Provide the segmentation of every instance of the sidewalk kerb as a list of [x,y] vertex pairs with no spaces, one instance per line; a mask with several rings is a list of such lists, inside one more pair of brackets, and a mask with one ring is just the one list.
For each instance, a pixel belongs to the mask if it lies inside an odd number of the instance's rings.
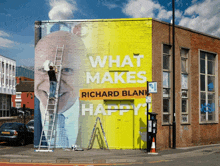
[[11,164],[12,163],[16,163],[18,162],[21,163],[31,163],[31,159],[10,159]]
[[31,160],[31,163],[56,163],[56,159],[52,160],[42,160],[38,159],[35,159]]
[[196,146],[182,147],[175,148],[177,149],[184,150],[196,148],[200,148],[205,147],[203,148],[214,146],[220,146],[220,144],[211,144],[209,145],[204,145]]
[[93,163],[93,159],[80,159],[82,160],[78,159],[72,159],[68,162],[71,163]]
[[9,162],[10,160],[11,159],[5,158],[0,158],[0,162]]
[[56,161],[56,163],[63,163],[64,164],[69,163],[70,159],[64,158],[57,158]]
[[106,159],[106,163],[129,163],[127,162],[131,163],[136,162],[138,161],[135,159]]
[[93,159],[93,163],[106,163],[106,159]]

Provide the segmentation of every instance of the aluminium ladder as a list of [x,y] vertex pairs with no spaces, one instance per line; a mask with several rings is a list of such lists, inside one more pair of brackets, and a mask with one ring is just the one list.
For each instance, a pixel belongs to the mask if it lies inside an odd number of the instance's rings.
[[[61,74],[62,66],[62,60],[64,49],[64,45],[61,47],[57,46],[56,50],[56,54],[54,62],[54,64],[57,70],[56,79],[57,77],[57,83],[55,97],[54,99],[50,99],[48,94],[48,97],[47,102],[44,122],[42,128],[42,129],[38,150],[35,150],[35,152],[52,152],[54,151],[50,149],[53,147],[54,148],[56,144],[56,132],[55,127],[56,129],[57,116],[56,118],[57,112],[58,102],[58,98],[60,83]],[[51,145],[52,141],[54,145],[52,147]]]
[[89,143],[87,150],[91,149],[92,148],[92,144],[91,144],[93,140],[94,142],[95,136],[95,131],[98,120],[99,120],[102,131],[105,141],[107,149],[109,149],[106,137],[105,138],[105,134],[101,121],[102,120],[98,117],[97,117],[95,122],[94,127],[92,131],[91,137]]

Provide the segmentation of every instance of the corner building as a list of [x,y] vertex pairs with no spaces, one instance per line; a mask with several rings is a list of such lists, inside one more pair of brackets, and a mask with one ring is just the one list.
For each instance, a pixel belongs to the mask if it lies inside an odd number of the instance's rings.
[[15,94],[16,93],[15,82],[15,78],[16,62],[15,60],[8,58],[2,55],[0,55],[0,125],[1,125],[6,122],[11,121],[13,121],[15,118],[11,116],[10,110],[13,103],[11,101],[11,96]]
[[[46,21],[41,21],[35,22],[35,78],[40,77],[43,81],[35,82],[35,116],[36,124],[34,146],[38,146],[42,128],[43,114],[46,107],[43,101],[45,96],[41,95],[43,83],[49,80],[41,65],[51,58],[39,58],[45,50],[51,50],[51,55],[56,53],[56,46],[61,45],[65,45],[63,57],[68,56],[74,62],[79,62],[80,66],[76,67],[78,63],[65,65],[65,57],[63,60],[63,66],[60,89],[64,92],[67,85],[62,84],[68,76],[72,77],[75,69],[81,77],[75,78],[76,82],[67,84],[77,91],[77,95],[65,99],[66,92],[59,100],[58,113],[63,114],[66,120],[63,129],[65,131],[63,135],[67,135],[68,144],[59,144],[53,146],[58,147],[70,147],[73,143],[87,149],[90,141],[93,148],[97,148],[106,147],[106,141],[110,149],[146,149],[146,82],[156,81],[158,90],[157,94],[151,94],[152,98],[152,102],[149,107],[149,112],[157,112],[157,149],[165,149],[171,147],[172,143],[172,100],[174,95],[172,93],[172,77],[173,73],[171,65],[175,64],[176,130],[176,138],[177,147],[214,143],[220,142],[220,131],[218,107],[218,82],[219,78],[218,73],[218,58],[220,42],[219,38],[195,31],[184,27],[176,26],[175,49],[175,62],[172,62],[172,25],[167,23],[148,18],[141,19],[122,19],[88,20]],[[95,122],[99,116],[102,123],[97,123],[95,130],[95,134],[92,139],[91,136]],[[75,53],[82,50],[86,51],[76,59]],[[64,109],[61,105],[66,101],[71,107]],[[51,45],[40,44],[50,39],[51,39]],[[68,128],[72,128],[71,133],[68,134]],[[60,34],[58,42],[54,42]],[[71,48],[75,48],[73,52],[69,51]],[[59,135],[59,130],[57,139],[60,140]],[[45,92],[50,90],[44,89]],[[56,126],[58,131],[59,125]]]
[[220,40],[218,37],[212,36],[189,29],[184,27],[176,26],[175,31],[175,63],[172,63],[172,25],[164,22],[153,20],[152,23],[152,74],[152,79],[158,82],[158,93],[153,95],[152,109],[158,113],[158,124],[157,147],[162,149],[170,147],[172,144],[172,120],[173,93],[172,85],[173,81],[172,78],[173,72],[171,66],[175,64],[175,91],[176,123],[176,141],[177,147],[189,146],[216,143],[220,141],[219,107],[218,101],[219,91],[219,60],[218,60]]

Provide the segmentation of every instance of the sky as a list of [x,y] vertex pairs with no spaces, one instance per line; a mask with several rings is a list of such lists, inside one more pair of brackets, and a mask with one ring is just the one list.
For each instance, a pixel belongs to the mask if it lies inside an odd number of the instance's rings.
[[[172,0],[15,0],[0,0],[0,54],[9,58],[16,60],[16,65],[18,66],[22,65],[27,66],[34,66],[34,22],[38,20],[56,20],[79,19],[99,19],[122,18],[152,18],[167,22],[171,22],[172,18]],[[202,32],[219,37],[220,37],[220,0],[175,0],[175,10],[176,8],[175,17],[176,15],[175,24],[190,28]]]

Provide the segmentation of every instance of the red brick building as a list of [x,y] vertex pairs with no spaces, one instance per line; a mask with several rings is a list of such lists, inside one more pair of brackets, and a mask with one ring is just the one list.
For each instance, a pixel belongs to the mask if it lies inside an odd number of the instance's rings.
[[23,77],[16,77],[17,81],[16,90],[16,95],[12,95],[12,99],[13,107],[17,107],[18,108],[23,106],[24,103],[26,106],[26,108],[34,109],[34,80],[29,78]]
[[[175,100],[176,134],[176,146],[179,147],[208,144],[220,142],[219,104],[220,88],[219,90],[220,78],[219,58],[220,50],[220,38],[202,33],[180,26],[176,26],[175,31]],[[152,69],[153,75],[152,80],[158,82],[158,93],[152,95],[152,108],[154,112],[158,113],[157,119],[158,124],[157,143],[157,149],[163,149],[172,147],[172,134],[173,96],[172,82],[173,84],[172,58],[172,25],[168,23],[159,21],[152,19]]]

